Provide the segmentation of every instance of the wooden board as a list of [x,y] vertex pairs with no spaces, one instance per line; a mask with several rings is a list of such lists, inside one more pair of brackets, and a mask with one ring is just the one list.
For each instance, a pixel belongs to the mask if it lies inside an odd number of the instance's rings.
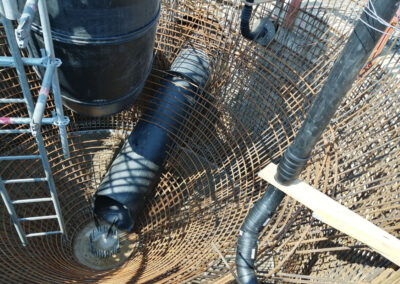
[[380,228],[321,192],[302,181],[297,180],[288,186],[283,185],[277,182],[274,177],[278,166],[272,163],[259,172],[259,176],[294,199],[303,204],[314,212],[313,216],[323,222],[348,235],[371,247],[375,251],[394,263],[400,266],[400,240]]

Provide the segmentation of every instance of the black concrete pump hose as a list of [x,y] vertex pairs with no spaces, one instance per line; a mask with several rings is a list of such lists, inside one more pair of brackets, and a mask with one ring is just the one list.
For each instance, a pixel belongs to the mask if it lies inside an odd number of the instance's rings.
[[[333,67],[325,84],[309,111],[305,120],[295,139],[286,151],[279,164],[276,179],[283,184],[291,184],[300,174],[309,159],[311,152],[335,113],[345,95],[351,88],[352,84],[369,57],[387,27],[364,12],[361,17],[363,21],[358,21],[340,56]],[[285,194],[270,184],[265,193],[250,211],[241,228],[239,235],[237,247],[236,263],[239,279],[242,284],[253,284],[257,283],[255,268],[255,261],[257,253],[257,241],[259,232],[267,223],[283,198]],[[390,22],[398,8],[399,0],[377,0],[372,3],[378,15],[386,22]]]

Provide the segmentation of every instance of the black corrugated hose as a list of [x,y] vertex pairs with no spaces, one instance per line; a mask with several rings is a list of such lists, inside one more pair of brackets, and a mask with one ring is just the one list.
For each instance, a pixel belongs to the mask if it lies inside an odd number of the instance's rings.
[[267,189],[265,193],[250,211],[243,224],[240,231],[237,246],[236,265],[239,278],[242,284],[256,284],[257,282],[255,270],[255,262],[257,251],[258,234],[261,229],[266,226],[270,218],[277,208],[285,195],[283,192],[271,185]]
[[[316,144],[338,108],[342,100],[350,89],[357,76],[367,61],[374,48],[379,41],[386,27],[376,19],[365,13],[361,17],[362,21],[358,21],[351,36],[332,69],[324,85],[312,106],[294,141],[285,152],[279,164],[277,173],[275,177],[281,184],[291,184],[298,176],[305,166],[313,148]],[[241,284],[256,284],[255,260],[257,253],[257,241],[259,231],[266,225],[283,198],[285,194],[270,184],[265,193],[250,211],[241,228],[238,239],[236,261],[237,271]],[[369,9],[373,5],[377,14],[386,22],[390,22],[398,8],[399,0],[377,0],[372,4],[368,2]],[[245,6],[242,15],[241,29],[246,31],[245,23],[244,21],[252,7]]]
[[[250,20],[252,13],[252,5],[245,4],[243,7],[241,15],[241,21],[240,26],[241,34],[247,39],[251,40],[255,40],[257,37],[258,36],[256,32],[251,32],[250,27]],[[255,2],[253,1],[255,0],[249,0],[246,2],[251,3]]]
[[274,28],[272,24],[270,24],[268,29],[262,27],[262,23],[254,30],[256,31],[251,31],[250,26],[250,21],[253,9],[251,4],[254,3],[254,0],[248,0],[245,4],[242,9],[241,18],[240,28],[242,36],[249,40],[256,41],[263,38],[264,37],[269,37],[269,41],[270,41],[275,33],[275,32]]

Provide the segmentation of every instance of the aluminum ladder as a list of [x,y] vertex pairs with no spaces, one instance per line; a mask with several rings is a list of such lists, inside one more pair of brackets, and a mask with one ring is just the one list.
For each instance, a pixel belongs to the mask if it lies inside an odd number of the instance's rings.
[[[64,116],[61,99],[57,68],[62,62],[55,57],[46,3],[44,0],[27,0],[21,16],[16,5],[16,0],[0,0],[0,21],[4,28],[12,55],[12,57],[0,56],[0,67],[12,67],[16,69],[24,98],[0,99],[0,104],[25,103],[30,117],[0,117],[0,124],[8,124],[27,125],[27,129],[0,129],[0,134],[9,134],[30,133],[34,136],[40,155],[0,156],[0,161],[25,160],[41,159],[45,177],[18,179],[2,180],[0,176],[0,194],[21,241],[23,245],[27,246],[27,238],[66,233],[55,184],[47,155],[41,130],[41,124],[52,124],[58,126],[63,150],[64,157],[68,159],[69,155],[66,127],[69,122],[69,118]],[[33,183],[35,182],[47,182],[50,193],[50,197],[11,200],[5,185],[20,183]],[[32,22],[37,10],[39,14],[45,47],[42,58],[21,57],[20,48],[25,48],[28,42]],[[19,218],[13,205],[17,204],[28,204],[52,201],[56,215],[26,217]],[[44,67],[45,71],[36,105],[34,104],[23,65],[30,66]],[[60,230],[25,234],[21,226],[21,222],[44,220],[57,219]],[[43,118],[44,113],[50,89],[52,90],[54,96],[55,110],[52,118]],[[15,31],[12,21],[18,19],[18,26]]]

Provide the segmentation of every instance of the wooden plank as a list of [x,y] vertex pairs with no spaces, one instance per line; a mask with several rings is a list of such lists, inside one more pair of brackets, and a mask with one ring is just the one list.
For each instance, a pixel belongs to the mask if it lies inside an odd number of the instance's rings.
[[277,171],[277,165],[271,163],[260,172],[259,176],[294,199],[303,204],[314,212],[313,216],[323,222],[348,235],[367,245],[380,254],[397,265],[400,265],[400,240],[339,203],[321,192],[302,181],[297,180],[288,186],[283,185],[277,182],[274,177]]

